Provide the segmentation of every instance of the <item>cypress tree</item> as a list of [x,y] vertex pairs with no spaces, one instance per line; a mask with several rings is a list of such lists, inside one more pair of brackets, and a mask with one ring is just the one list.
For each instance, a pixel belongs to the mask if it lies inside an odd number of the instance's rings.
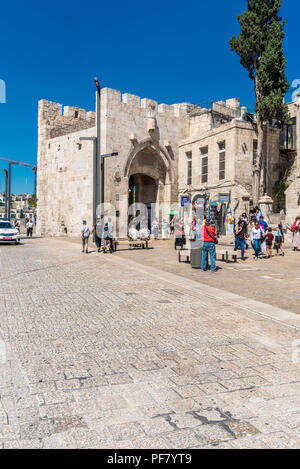
[[276,125],[280,127],[288,122],[288,109],[285,103],[285,95],[289,88],[285,75],[286,61],[283,50],[284,30],[285,21],[278,15],[283,0],[247,0],[248,5],[246,11],[242,14],[238,15],[241,31],[237,37],[233,36],[230,41],[230,48],[240,56],[242,66],[248,71],[250,79],[254,81],[256,103],[255,107],[257,130],[257,157],[253,169],[253,201],[256,206],[260,197],[266,189],[266,169],[267,165],[266,144],[266,127],[271,121],[276,120]]

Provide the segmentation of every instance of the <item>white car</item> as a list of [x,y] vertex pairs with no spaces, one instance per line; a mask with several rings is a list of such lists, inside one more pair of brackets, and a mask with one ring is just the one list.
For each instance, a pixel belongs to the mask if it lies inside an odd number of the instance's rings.
[[18,230],[8,221],[1,221],[0,219],[0,243],[15,243],[16,245],[20,243],[20,234]]

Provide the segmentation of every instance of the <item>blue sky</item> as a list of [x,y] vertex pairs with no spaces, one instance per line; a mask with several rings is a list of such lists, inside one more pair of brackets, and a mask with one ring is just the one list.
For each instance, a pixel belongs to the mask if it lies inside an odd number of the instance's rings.
[[[35,163],[37,152],[37,102],[42,98],[80,107],[90,110],[94,109],[94,76],[99,76],[102,85],[156,100],[162,103],[172,104],[178,102],[200,103],[206,100],[216,100],[239,97],[243,104],[253,107],[253,86],[235,53],[230,51],[228,43],[231,36],[240,32],[236,15],[246,10],[246,0],[216,0],[209,2],[202,0],[153,0],[149,2],[142,0],[114,1],[78,0],[24,1],[16,0],[12,2],[1,2],[0,31],[1,48],[0,61],[0,79],[5,80],[7,89],[6,104],[0,104],[0,156]],[[282,15],[288,22],[286,29],[285,51],[287,60],[287,76],[290,82],[300,77],[299,50],[298,43],[300,4],[299,0],[283,0]],[[20,167],[13,167],[13,192],[31,192],[33,188],[33,171]],[[4,187],[4,174],[1,170],[8,166],[0,161],[0,192]]]

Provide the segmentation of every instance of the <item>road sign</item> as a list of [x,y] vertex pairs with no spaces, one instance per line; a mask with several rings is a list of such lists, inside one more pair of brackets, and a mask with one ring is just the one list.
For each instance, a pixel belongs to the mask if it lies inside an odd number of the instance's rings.
[[190,197],[184,196],[185,197],[181,197],[181,207],[185,207],[189,205],[190,201]]

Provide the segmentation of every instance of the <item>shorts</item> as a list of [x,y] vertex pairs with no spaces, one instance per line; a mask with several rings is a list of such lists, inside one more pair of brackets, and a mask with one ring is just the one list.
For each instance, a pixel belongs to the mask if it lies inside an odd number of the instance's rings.
[[271,242],[266,242],[267,247],[268,246],[272,246],[273,243]]
[[82,244],[84,245],[88,244],[89,237],[83,237],[82,240]]

